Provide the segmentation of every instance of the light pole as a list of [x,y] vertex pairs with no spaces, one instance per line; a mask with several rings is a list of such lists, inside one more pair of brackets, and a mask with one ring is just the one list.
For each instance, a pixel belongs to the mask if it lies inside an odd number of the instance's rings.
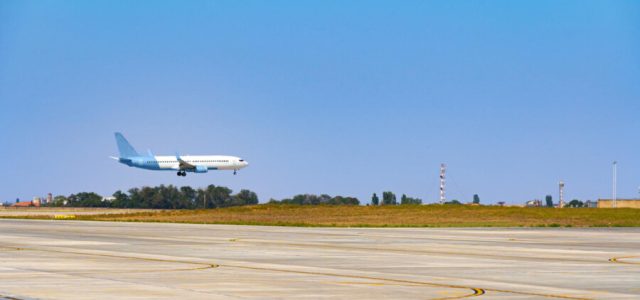
[[616,204],[617,198],[617,161],[614,161],[613,164],[613,178],[612,197],[612,208],[616,208],[617,206],[617,202]]
[[564,192],[563,194],[564,186],[564,182],[561,180],[559,183],[559,201],[558,208],[563,208],[565,204],[564,199]]

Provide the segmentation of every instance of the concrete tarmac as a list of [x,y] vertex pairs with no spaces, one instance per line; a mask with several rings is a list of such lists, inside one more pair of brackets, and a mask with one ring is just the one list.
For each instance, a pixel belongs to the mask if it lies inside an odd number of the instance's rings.
[[35,299],[348,299],[457,299],[468,298],[503,299],[640,299],[640,229],[614,228],[579,229],[571,228],[310,228],[252,226],[25,220],[0,220],[0,298]]

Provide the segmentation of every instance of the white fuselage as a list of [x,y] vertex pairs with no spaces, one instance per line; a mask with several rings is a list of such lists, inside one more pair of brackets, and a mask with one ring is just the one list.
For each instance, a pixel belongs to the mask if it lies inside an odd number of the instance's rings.
[[[210,155],[206,156],[196,156],[186,155],[179,158],[190,164],[197,166],[203,166],[210,170],[237,170],[246,166],[246,162],[237,157],[231,156]],[[154,156],[155,161],[150,161],[152,165],[157,161],[158,169],[175,170],[179,170],[179,163],[176,156]]]
[[172,170],[185,171],[199,173],[203,173],[209,170],[230,170],[237,171],[247,166],[248,162],[238,157],[232,156],[209,155],[203,156],[198,156],[188,155],[179,157],[175,156],[137,156],[125,158],[118,158],[120,162],[129,166],[134,167],[151,170]]

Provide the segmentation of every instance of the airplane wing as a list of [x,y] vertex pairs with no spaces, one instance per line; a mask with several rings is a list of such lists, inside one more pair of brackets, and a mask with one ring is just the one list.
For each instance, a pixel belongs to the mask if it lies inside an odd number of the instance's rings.
[[176,158],[179,163],[179,169],[182,170],[186,170],[195,169],[196,167],[196,166],[189,163],[181,159],[181,157],[177,154],[176,153]]

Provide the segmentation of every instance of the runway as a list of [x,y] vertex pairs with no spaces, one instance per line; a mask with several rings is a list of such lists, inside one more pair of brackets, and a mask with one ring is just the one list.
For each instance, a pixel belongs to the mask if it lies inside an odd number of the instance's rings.
[[309,228],[252,226],[27,220],[0,220],[0,298],[33,299],[384,299],[640,299],[640,228],[634,228],[467,228]]

